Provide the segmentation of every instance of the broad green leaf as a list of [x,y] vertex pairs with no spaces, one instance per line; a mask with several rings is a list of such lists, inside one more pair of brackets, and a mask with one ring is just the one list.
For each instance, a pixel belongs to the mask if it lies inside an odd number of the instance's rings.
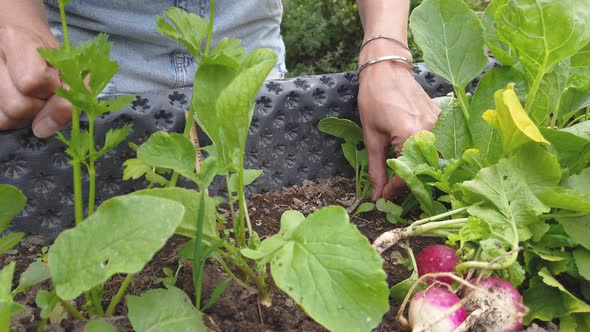
[[301,213],[297,211],[293,210],[287,210],[281,215],[280,226],[281,224],[279,233],[285,237],[290,237],[293,231],[305,220],[305,216]]
[[530,310],[529,314],[525,317],[524,323],[529,324],[535,319],[539,319],[543,321],[549,321],[559,316],[563,315],[567,312],[567,308],[561,299],[561,292],[556,288],[546,285],[540,277],[534,276],[529,280],[529,287],[523,294],[524,303]]
[[64,300],[72,300],[82,293],[104,282],[116,273],[138,273],[174,232],[183,219],[185,209],[180,203],[167,199],[155,197],[134,195],[117,197],[107,200],[86,220],[74,228],[61,233],[50,249],[48,261],[57,295]]
[[35,285],[49,279],[51,276],[48,266],[42,262],[32,262],[28,267],[20,276],[19,281],[19,285],[12,293],[15,297],[17,294],[25,292]]
[[361,128],[354,122],[350,120],[333,117],[322,118],[318,123],[318,129],[323,132],[330,135],[343,139],[347,142],[351,142],[354,144],[359,143],[363,141],[363,132]]
[[562,186],[566,188],[573,189],[577,190],[583,193],[590,193],[590,167],[583,170],[578,174],[572,175],[568,177],[562,181]]
[[[243,185],[246,186],[251,184],[264,172],[260,169],[244,169],[244,174]],[[239,186],[239,181],[238,174],[233,173],[230,177],[229,186],[229,190],[234,193],[239,191],[238,190]]]
[[[208,21],[193,13],[184,11],[177,7],[170,7],[164,14],[165,18],[158,16],[156,20],[157,28],[155,31],[167,36],[183,44],[195,58],[198,58],[202,50],[202,43],[207,35]],[[166,17],[172,24],[168,23],[165,19]]]
[[509,1],[507,0],[493,0],[486,8],[481,19],[485,32],[485,40],[486,44],[496,59],[503,65],[513,65],[515,61],[514,54],[507,44],[500,41],[496,33],[495,18],[497,11]]
[[509,230],[510,237],[515,235],[510,231],[511,225],[518,227],[520,240],[524,241],[534,234],[526,234],[526,230],[535,231],[531,227],[540,222],[537,216],[550,210],[535,195],[529,187],[517,168],[514,164],[513,159],[501,159],[498,163],[490,167],[481,169],[473,180],[464,182],[462,186],[464,193],[475,202],[484,200],[487,204],[470,208],[469,213],[474,216],[481,218],[490,224],[496,232],[504,229]]
[[553,187],[543,192],[538,196],[541,201],[548,206],[555,208],[587,213],[590,213],[590,193],[583,193],[574,189],[569,189],[561,187]]
[[102,320],[90,320],[84,327],[84,332],[116,332],[119,330],[112,325]]
[[174,332],[178,331],[205,332],[207,329],[203,322],[202,313],[197,310],[192,304],[188,295],[178,288],[173,287],[169,289],[154,289],[146,292],[139,296],[127,296],[128,308],[128,317],[135,331],[140,332]]
[[400,159],[416,172],[419,167],[429,166],[433,168],[438,168],[439,164],[439,158],[437,150],[435,146],[436,140],[435,134],[428,131],[420,131],[407,139],[403,146]]
[[575,174],[587,167],[590,162],[590,140],[576,135],[573,133],[562,130],[557,130],[545,128],[540,128],[541,132],[551,144],[551,148],[555,151],[558,156],[561,166],[569,169],[571,173]]
[[[399,303],[403,302],[404,299],[408,293],[410,289],[415,283],[418,279],[418,272],[414,269],[409,277],[399,282],[390,288],[390,298]],[[415,292],[420,291],[420,287],[416,287]]]
[[199,188],[203,191],[210,186],[211,182],[212,182],[219,171],[217,160],[217,158],[213,156],[208,156],[201,164],[197,176],[196,182]]
[[147,141],[138,148],[137,155],[138,159],[149,166],[156,167],[169,168],[175,170],[180,174],[196,182],[198,177],[195,173],[195,166],[196,154],[195,149],[190,140],[178,133],[171,133],[160,131],[151,135]]
[[511,0],[498,10],[495,23],[500,40],[508,44],[516,53],[519,60],[523,65],[531,82],[550,69],[560,61],[576,53],[590,41],[590,30],[586,28],[586,23],[590,18],[590,0]]
[[99,157],[112,150],[116,147],[127,138],[128,135],[132,128],[132,125],[126,125],[120,128],[111,129],[106,133],[105,142],[103,146],[97,153],[96,157]]
[[571,57],[570,74],[568,85],[578,89],[586,90],[586,95],[588,92],[588,88],[590,88],[590,42],[585,47]]
[[220,127],[218,129],[225,161],[230,163],[234,171],[240,170],[240,163],[243,163],[244,151],[254,107],[254,101],[262,84],[277,61],[277,56],[275,52],[269,49],[257,49],[246,56],[240,66],[238,74],[235,77],[220,93],[215,105],[215,109]]
[[359,205],[354,213],[355,214],[357,214],[369,212],[374,210],[376,206],[375,205],[374,203],[370,202],[366,202]]
[[590,237],[586,236],[590,233],[590,215],[585,215],[587,216],[576,217],[560,216],[555,218],[563,227],[567,235],[568,235],[586,249],[590,250]]
[[507,88],[496,92],[494,96],[496,106],[496,110],[488,110],[483,115],[484,120],[500,131],[502,138],[502,147],[503,155],[505,155],[526,143],[532,141],[539,143],[550,144],[540,132],[536,125],[533,123],[524,110],[514,90],[514,84],[509,84]]
[[219,235],[216,228],[216,205],[213,199],[206,194],[183,188],[175,187],[173,188],[159,188],[136,191],[131,195],[141,195],[158,197],[175,201],[183,205],[185,210],[185,213],[180,224],[176,229],[175,233],[191,238],[195,238],[197,231],[197,219],[201,208],[200,203],[200,196],[205,194],[205,221],[203,225],[203,234],[205,238],[212,239],[218,239]]
[[558,63],[543,76],[536,94],[534,94],[534,98],[528,111],[531,118],[536,124],[542,125],[546,125],[550,116],[558,116],[560,101],[563,92],[567,87],[567,81],[569,74],[570,61],[568,57]]
[[207,55],[203,55],[201,64],[213,65],[211,64],[221,65],[232,68],[238,68],[241,60],[245,52],[244,48],[240,46],[241,40],[234,38],[228,38],[224,37],[217,43],[211,53]]
[[586,313],[581,314],[575,314],[567,315],[559,317],[559,328],[561,332],[573,332],[586,331],[590,331],[590,314]]
[[416,176],[410,167],[400,159],[387,159],[387,165],[394,170],[395,174],[401,178],[416,197],[423,211],[430,216],[435,215],[434,205],[430,188],[427,188]]
[[342,207],[330,206],[321,209],[311,214],[291,232],[282,237],[283,244],[274,254],[271,263],[271,272],[276,285],[294,299],[311,317],[329,330],[340,331],[369,331],[380,323],[382,316],[389,309],[388,298],[389,290],[385,280],[381,259],[365,238],[348,219],[347,213]]
[[13,233],[8,235],[1,238],[0,239],[0,255],[4,254],[4,253],[13,248],[20,242],[23,237],[24,237],[25,233],[21,232],[16,232],[18,233]]
[[578,271],[581,276],[587,280],[590,280],[590,251],[581,247],[573,251],[573,255]]
[[464,151],[473,146],[473,144],[469,130],[468,124],[460,108],[458,107],[454,107],[447,111],[443,111],[440,115],[432,131],[436,137],[435,146],[445,159],[459,159],[463,156]]
[[0,184],[0,232],[5,230],[9,225],[10,221],[21,212],[25,205],[27,200],[21,190],[11,185],[5,184]]
[[40,310],[41,308],[40,317],[43,319],[49,319],[56,307],[59,303],[59,299],[55,292],[56,291],[49,292],[45,290],[40,290],[37,294],[35,298],[35,303]]
[[537,274],[542,278],[544,283],[549,286],[556,288],[561,292],[560,296],[567,309],[567,314],[572,313],[590,313],[590,305],[579,299],[569,291],[552,275],[545,269],[543,269]]
[[354,143],[350,142],[346,142],[341,144],[341,147],[346,160],[353,169],[360,166],[359,164],[358,166],[358,160],[357,156],[358,152]]
[[447,96],[441,96],[443,97],[438,97],[432,98],[432,100],[440,110],[444,112],[447,111],[452,111],[457,105],[453,97]]
[[567,128],[562,129],[561,131],[570,133],[587,140],[590,140],[590,120],[588,120]]
[[589,106],[590,106],[590,92],[586,89],[582,89],[570,87],[565,90],[561,96],[559,108],[559,116],[562,125],[569,119],[573,117],[577,111]]
[[531,190],[537,195],[548,189],[558,185],[562,176],[560,165],[557,158],[542,147],[534,143],[529,143],[514,153],[513,157],[510,159],[518,173],[525,181]]
[[410,22],[411,31],[417,44],[424,53],[424,60],[432,71],[440,75],[460,89],[464,88],[469,82],[479,75],[488,63],[488,58],[483,51],[484,39],[484,32],[480,22],[475,13],[461,0],[425,0],[412,11]]
[[492,68],[484,74],[479,83],[472,99],[471,106],[471,116],[469,120],[469,126],[474,134],[473,139],[474,147],[481,151],[482,157],[490,162],[495,162],[500,158],[502,151],[501,138],[500,133],[483,120],[483,115],[486,110],[495,108],[494,94],[497,90],[504,89],[509,83],[515,83],[515,91],[520,100],[525,100],[526,95],[528,88],[525,78],[522,73],[512,67],[504,66]]
[[11,262],[0,270],[0,330],[6,331],[10,331],[10,317],[11,317],[13,298],[12,300],[11,290],[13,275],[15,270],[16,264],[15,262]]
[[466,242],[475,242],[481,239],[489,238],[491,235],[491,229],[489,224],[483,220],[478,218],[473,217],[469,217],[468,221],[459,231],[458,236],[449,236],[449,240],[453,243],[458,240],[462,244],[459,246],[463,247]]

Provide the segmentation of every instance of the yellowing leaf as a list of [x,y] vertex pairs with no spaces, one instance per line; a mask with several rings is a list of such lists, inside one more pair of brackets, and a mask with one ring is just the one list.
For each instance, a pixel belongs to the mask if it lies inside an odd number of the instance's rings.
[[496,106],[496,110],[488,110],[483,115],[483,119],[501,132],[502,138],[502,150],[504,155],[531,141],[546,144],[550,144],[543,136],[537,127],[529,117],[522,106],[514,90],[514,84],[509,84],[506,89],[498,90],[494,96]]

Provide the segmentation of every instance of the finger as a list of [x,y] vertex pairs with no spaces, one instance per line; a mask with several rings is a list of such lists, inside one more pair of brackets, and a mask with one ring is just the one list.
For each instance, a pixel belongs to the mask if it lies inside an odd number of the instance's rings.
[[8,70],[4,62],[0,60],[0,112],[2,112],[6,118],[14,121],[31,120],[44,105],[45,101],[35,98],[23,96],[12,83],[9,76]]
[[68,101],[57,95],[53,95],[47,102],[43,108],[34,119],[32,126],[34,135],[40,138],[46,138],[52,135],[65,126],[71,121],[71,112],[72,106]]
[[54,89],[60,85],[59,73],[54,68],[50,67],[44,59],[38,54],[37,48],[47,47],[42,41],[35,36],[21,28],[8,26],[0,30],[0,44],[9,72],[11,80],[16,88],[23,95],[42,99],[46,99],[53,95]]
[[371,200],[375,201],[381,197],[384,187],[387,182],[386,165],[386,161],[387,145],[379,145],[371,144],[367,145],[368,155],[368,172],[372,187]]
[[385,186],[383,190],[382,197],[388,199],[392,199],[394,198],[407,188],[406,184],[405,183],[402,179],[397,176],[394,176]]
[[29,125],[30,121],[26,120],[15,120],[10,118],[0,111],[0,131],[3,130],[15,129],[19,128],[23,128]]

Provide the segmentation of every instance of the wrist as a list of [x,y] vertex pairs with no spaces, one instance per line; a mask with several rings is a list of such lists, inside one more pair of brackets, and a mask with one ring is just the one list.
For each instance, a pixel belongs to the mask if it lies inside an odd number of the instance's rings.
[[377,39],[372,41],[364,46],[359,54],[358,65],[364,63],[371,59],[372,59],[387,55],[394,55],[401,56],[407,58],[411,60],[412,56],[410,51],[401,45],[391,40],[383,39]]

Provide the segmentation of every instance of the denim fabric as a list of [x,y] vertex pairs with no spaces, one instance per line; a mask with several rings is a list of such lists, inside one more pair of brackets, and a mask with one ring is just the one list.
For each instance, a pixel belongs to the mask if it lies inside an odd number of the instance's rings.
[[[155,32],[156,27],[155,20],[157,15],[161,15],[172,5],[206,18],[209,16],[210,0],[73,0],[66,8],[70,38],[72,43],[77,44],[93,38],[101,31],[110,34],[109,40],[113,42],[112,58],[120,64],[121,70],[103,92],[103,95],[129,94],[190,86],[196,69],[195,61],[185,47],[175,41]],[[279,63],[268,78],[279,78],[286,72],[285,63],[285,47],[280,34],[280,23],[283,10],[281,0],[217,0],[213,37],[213,45],[223,37],[241,38],[243,47],[249,52],[257,48],[270,48],[279,55]],[[51,30],[61,41],[62,35],[59,11],[56,0],[45,0],[47,15]]]

